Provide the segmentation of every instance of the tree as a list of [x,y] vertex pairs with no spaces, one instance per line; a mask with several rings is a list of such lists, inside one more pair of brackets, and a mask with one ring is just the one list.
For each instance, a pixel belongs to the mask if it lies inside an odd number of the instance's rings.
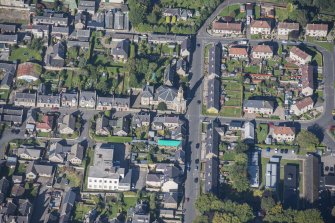
[[170,24],[171,20],[170,16],[166,16],[165,20],[167,24]]
[[274,200],[271,195],[269,196],[263,196],[261,200],[261,209],[267,212],[272,209],[275,205],[276,204]]
[[321,216],[321,214],[319,210],[315,209],[306,209],[308,210],[298,211],[294,216],[294,222],[299,223],[322,223],[324,222]]
[[171,20],[171,23],[174,24],[175,24],[177,20],[176,16],[173,16]]
[[312,151],[314,151],[316,146],[320,143],[319,139],[316,136],[316,135],[306,130],[302,130],[298,135],[297,138],[297,142],[301,148],[306,149]]
[[238,217],[233,215],[229,213],[225,213],[215,212],[212,222],[215,223],[239,223],[241,222]]
[[248,145],[240,141],[238,141],[236,147],[235,146],[235,151],[238,153],[242,153],[248,150]]
[[129,19],[130,21],[135,27],[144,22],[146,15],[147,9],[147,5],[142,3],[146,3],[144,1],[130,0],[128,2],[128,3],[130,11],[129,12]]
[[331,214],[334,218],[335,216],[335,206],[333,206]]
[[167,110],[167,106],[166,103],[162,102],[160,102],[157,107],[157,109],[163,111]]
[[245,165],[240,165],[236,163],[235,163],[232,165],[227,167],[228,169],[229,175],[228,177],[229,179],[232,183],[232,187],[238,191],[239,192],[245,191],[249,189],[249,181],[247,177],[247,169]]

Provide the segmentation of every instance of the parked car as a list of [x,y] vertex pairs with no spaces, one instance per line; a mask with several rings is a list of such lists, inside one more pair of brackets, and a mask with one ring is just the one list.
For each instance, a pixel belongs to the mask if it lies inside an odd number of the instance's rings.
[[199,159],[196,159],[195,162],[197,165],[199,163]]
[[200,146],[200,144],[198,142],[196,145],[197,150]]
[[268,146],[266,149],[266,153],[267,151],[269,153],[271,150],[270,146],[269,148]]
[[286,149],[284,151],[286,155],[288,153],[288,149]]
[[278,148],[275,148],[275,153],[278,153]]
[[194,183],[198,183],[198,178],[195,178],[194,181]]
[[284,149],[280,149],[280,152],[281,154],[284,153]]

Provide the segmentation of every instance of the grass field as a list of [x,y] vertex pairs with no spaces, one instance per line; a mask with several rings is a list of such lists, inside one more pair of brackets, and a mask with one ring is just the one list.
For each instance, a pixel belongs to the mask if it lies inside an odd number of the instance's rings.
[[260,125],[256,128],[257,140],[259,143],[263,143],[265,140],[267,136],[268,132],[268,125],[266,124],[258,124]]
[[22,63],[23,62],[30,61],[34,61],[34,60],[38,61],[42,61],[42,57],[40,53],[38,51],[26,48],[19,48],[12,50],[12,51],[10,55],[9,60],[14,61],[14,60],[18,60]]
[[288,19],[289,13],[289,11],[287,9],[279,8],[276,7],[275,10],[276,17],[280,23],[281,22],[282,22]]
[[86,214],[95,207],[91,205],[80,204],[82,203],[77,203],[75,207],[74,218],[74,222],[83,222],[85,214]]
[[219,16],[229,16],[233,17],[237,20],[244,18],[245,18],[245,11],[244,13],[240,13],[240,4],[233,4],[235,5],[230,5],[226,7],[220,12]]
[[9,94],[9,90],[4,89],[0,89],[0,99],[5,100],[7,99]]
[[240,117],[242,112],[242,104],[243,96],[242,92],[243,88],[242,84],[238,82],[235,80],[230,80],[224,79],[225,80],[222,80],[224,89],[226,94],[225,104],[224,105],[220,112],[220,115],[228,117]]
[[225,107],[223,107],[220,112],[220,115],[227,117],[240,117],[242,112],[242,108]]
[[93,139],[99,142],[107,142],[120,143],[124,143],[131,142],[132,140],[132,138],[130,137],[112,136],[108,136],[104,137],[105,136],[99,136],[95,135],[94,134]]

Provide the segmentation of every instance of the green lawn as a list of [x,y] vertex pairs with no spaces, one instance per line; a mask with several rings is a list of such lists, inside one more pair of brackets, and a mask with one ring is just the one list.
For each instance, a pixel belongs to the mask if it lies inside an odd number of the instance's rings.
[[240,13],[240,4],[233,4],[235,5],[230,5],[226,7],[220,12],[219,16],[230,16],[235,18],[237,20],[241,20],[239,19],[245,18],[245,11],[244,13]]
[[318,45],[324,48],[330,52],[333,52],[334,48],[334,44],[330,42],[325,42],[317,41],[315,38],[311,37],[307,37],[307,41]]
[[227,117],[240,117],[241,115],[242,109],[240,108],[227,107],[223,107],[220,112],[220,115]]
[[288,19],[289,13],[287,9],[279,8],[276,7],[275,10],[276,17],[280,23],[281,22],[282,22]]
[[91,205],[87,205],[80,203],[76,203],[74,215],[74,222],[83,222],[85,214],[86,214],[95,207]]
[[13,50],[12,50],[10,54],[9,60],[13,61],[15,60],[19,60],[20,62],[24,62],[32,60],[42,61],[42,57],[40,53],[38,51],[26,48],[18,48]]
[[0,89],[0,99],[4,100],[8,100],[7,99],[9,95],[9,90],[4,89]]
[[260,70],[259,66],[245,66],[244,68],[244,72],[247,73],[259,73],[259,68]]
[[51,135],[47,132],[38,132],[37,135],[37,137],[48,137]]
[[228,161],[234,161],[235,159],[236,152],[234,151],[228,151],[226,152],[225,152],[223,156],[223,160]]
[[266,139],[268,132],[268,124],[259,124],[259,125],[256,130],[257,137],[257,141],[260,143],[263,143]]
[[136,196],[134,197],[124,197],[124,200],[123,198],[125,205],[125,209],[127,210],[131,207],[135,207],[135,206],[137,202],[137,198]]
[[131,142],[132,141],[132,137],[128,137],[114,136],[105,136],[107,137],[101,136],[93,135],[93,139],[97,141],[98,142],[109,142],[120,143],[124,143]]
[[16,170],[16,174],[22,175],[20,174],[25,174],[26,170],[26,165],[23,163],[19,163],[19,164]]

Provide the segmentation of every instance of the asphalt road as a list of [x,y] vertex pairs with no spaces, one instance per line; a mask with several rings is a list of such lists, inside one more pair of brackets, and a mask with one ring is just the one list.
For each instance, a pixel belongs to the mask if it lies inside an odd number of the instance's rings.
[[[188,145],[186,149],[187,153],[186,154],[190,163],[191,169],[187,172],[187,176],[185,184],[185,197],[190,199],[188,202],[185,198],[184,207],[185,211],[184,222],[191,223],[197,215],[196,210],[194,205],[200,188],[198,183],[194,183],[194,178],[199,178],[199,172],[195,170],[195,160],[200,158],[200,150],[196,149],[195,145],[200,142],[200,122],[205,118],[215,119],[217,117],[206,117],[201,114],[201,106],[196,102],[202,98],[202,91],[203,65],[204,61],[203,57],[204,47],[205,43],[211,43],[220,42],[224,44],[239,40],[236,38],[228,39],[209,35],[206,29],[208,26],[222,9],[228,5],[239,3],[245,3],[247,0],[229,0],[218,6],[214,13],[210,16],[199,30],[196,36],[196,46],[195,52],[193,53],[192,60],[190,87],[190,91],[186,98],[190,98],[186,117],[188,119],[189,131]],[[332,110],[334,107],[334,74],[335,68],[334,60],[335,52],[330,52],[314,44],[308,43],[304,43],[310,46],[314,46],[323,54],[324,58],[323,74],[324,78],[324,113],[317,119],[309,121],[301,121],[289,122],[292,124],[301,129],[308,129],[319,135],[325,145],[332,149],[335,149],[335,142],[327,130],[328,130],[331,125],[335,125],[332,115]],[[288,121],[265,120],[257,119],[255,123],[266,123],[270,122],[277,123],[288,122]],[[219,117],[222,122],[229,122],[236,119],[245,120],[244,118],[231,118]],[[250,44],[257,44],[261,42],[270,41],[268,40],[252,40]],[[256,0],[250,0],[246,2],[256,2]],[[291,42],[292,45],[297,45],[299,44]]]

